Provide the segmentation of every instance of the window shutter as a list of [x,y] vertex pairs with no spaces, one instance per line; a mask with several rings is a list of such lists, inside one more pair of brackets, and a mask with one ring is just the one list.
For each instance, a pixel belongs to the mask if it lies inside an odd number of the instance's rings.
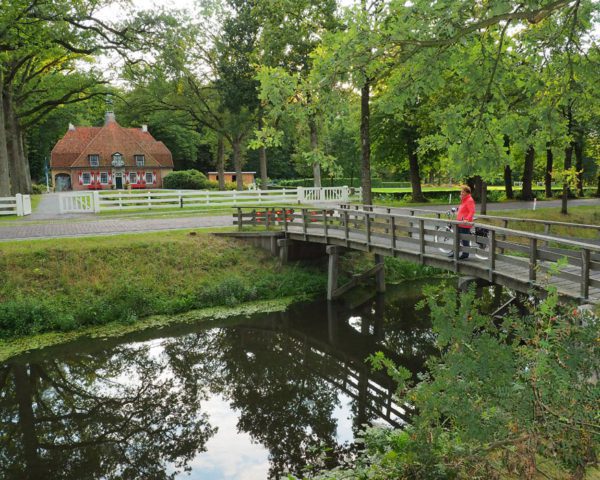
[[154,171],[152,172],[153,178],[153,184],[156,184],[157,180],[156,180],[157,178],[156,171]]

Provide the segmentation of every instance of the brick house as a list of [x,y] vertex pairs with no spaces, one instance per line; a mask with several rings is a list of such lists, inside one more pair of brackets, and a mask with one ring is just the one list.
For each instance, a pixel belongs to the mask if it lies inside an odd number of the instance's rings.
[[107,112],[104,127],[76,127],[70,124],[67,132],[57,143],[51,152],[50,169],[56,191],[73,190],[101,190],[130,188],[141,188],[146,189],[162,187],[162,179],[173,170],[173,162],[171,153],[163,143],[154,139],[145,125],[141,129],[121,127],[116,121],[114,113]]

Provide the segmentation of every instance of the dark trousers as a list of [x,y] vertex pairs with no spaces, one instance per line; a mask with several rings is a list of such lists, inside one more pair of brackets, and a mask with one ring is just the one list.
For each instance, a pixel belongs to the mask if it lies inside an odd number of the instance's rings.
[[[468,227],[462,227],[458,227],[459,234],[470,234],[472,230]],[[461,242],[462,246],[467,247],[471,244],[470,243],[469,240],[462,240]],[[466,258],[469,256],[469,252],[463,251],[460,255],[461,257]]]

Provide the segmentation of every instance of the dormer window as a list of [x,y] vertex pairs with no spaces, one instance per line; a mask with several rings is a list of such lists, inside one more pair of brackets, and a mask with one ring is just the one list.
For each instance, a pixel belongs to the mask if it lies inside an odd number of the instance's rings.
[[92,155],[88,155],[89,165],[92,167],[98,167],[99,165],[99,155],[97,154],[90,154]]
[[117,152],[112,155],[112,161],[111,163],[113,167],[120,167],[124,166],[124,160],[122,154],[121,154]]
[[143,155],[134,155],[136,166],[141,167],[145,165],[145,156]]

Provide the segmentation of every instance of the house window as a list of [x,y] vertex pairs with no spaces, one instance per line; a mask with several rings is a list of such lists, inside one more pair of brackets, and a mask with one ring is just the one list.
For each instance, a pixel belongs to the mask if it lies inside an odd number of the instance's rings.
[[90,185],[91,183],[91,174],[88,172],[84,172],[82,175],[82,179],[83,185]]
[[152,184],[153,182],[153,174],[150,172],[146,172],[145,177],[146,183],[148,184]]
[[140,167],[145,165],[145,156],[143,155],[134,155],[136,166]]
[[134,172],[130,172],[129,177],[130,179],[130,183],[133,184],[137,183],[137,174]]
[[91,154],[93,155],[88,155],[89,163],[90,166],[93,167],[98,167],[99,165],[99,155],[97,154]]
[[124,161],[123,156],[119,153],[117,152],[112,155],[112,166],[116,167],[120,167],[124,166]]
[[108,184],[108,173],[106,172],[100,172],[100,183],[104,185]]

